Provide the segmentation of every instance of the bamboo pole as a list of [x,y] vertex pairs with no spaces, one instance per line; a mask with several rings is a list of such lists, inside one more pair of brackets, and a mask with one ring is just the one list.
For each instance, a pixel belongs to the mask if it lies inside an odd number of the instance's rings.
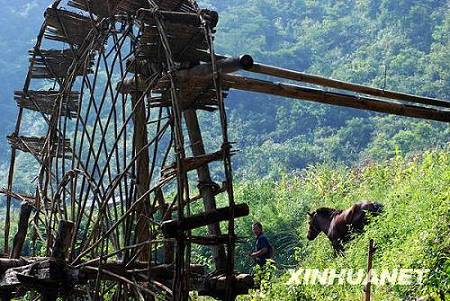
[[255,63],[248,71],[282,78],[292,80],[328,87],[359,93],[380,97],[404,101],[441,107],[450,108],[450,101],[437,99],[402,93],[365,86],[318,76],[267,65]]
[[446,122],[450,122],[450,110],[441,110],[417,106],[384,101],[378,99],[332,92],[289,84],[277,83],[244,77],[224,74],[222,78],[224,82],[224,86],[235,89],[262,93],[304,100],[339,106],[347,107],[378,112],[410,117],[426,119]]

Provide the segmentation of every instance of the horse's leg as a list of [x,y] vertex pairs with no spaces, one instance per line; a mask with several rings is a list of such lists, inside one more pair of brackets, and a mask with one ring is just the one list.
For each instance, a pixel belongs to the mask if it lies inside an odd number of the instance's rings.
[[344,256],[344,248],[343,244],[341,240],[333,240],[332,243],[332,245],[336,255]]

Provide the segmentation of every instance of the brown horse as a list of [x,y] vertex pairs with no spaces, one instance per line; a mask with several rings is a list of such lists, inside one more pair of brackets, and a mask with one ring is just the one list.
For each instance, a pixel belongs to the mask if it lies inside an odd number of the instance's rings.
[[367,202],[360,202],[345,210],[332,209],[323,207],[311,213],[308,211],[309,219],[309,228],[307,238],[310,240],[314,240],[321,232],[325,233],[332,243],[334,250],[338,253],[343,254],[344,250],[343,244],[351,240],[352,238],[352,233],[361,233],[364,227],[368,222],[367,212],[375,216],[382,212],[383,204]]

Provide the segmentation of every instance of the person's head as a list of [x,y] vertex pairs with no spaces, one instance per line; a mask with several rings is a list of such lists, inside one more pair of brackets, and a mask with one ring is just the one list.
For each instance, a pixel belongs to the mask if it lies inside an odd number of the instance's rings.
[[263,229],[262,224],[259,222],[254,222],[252,226],[252,230],[255,235],[255,236],[259,236],[262,233]]

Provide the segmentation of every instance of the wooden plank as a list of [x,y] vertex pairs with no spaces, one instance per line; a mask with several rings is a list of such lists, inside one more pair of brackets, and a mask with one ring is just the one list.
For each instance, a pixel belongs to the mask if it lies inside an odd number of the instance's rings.
[[68,2],[68,5],[94,14],[99,17],[102,18],[110,17],[116,14],[118,5],[121,0],[74,0]]
[[[162,223],[161,228],[162,232],[166,238],[173,238],[178,236],[182,232],[198,228],[223,221],[227,220],[231,217],[231,213],[232,209],[230,207],[226,207],[199,214],[194,215],[187,217],[182,220],[175,220],[167,221]],[[234,211],[234,217],[237,218],[247,216],[249,213],[249,208],[247,204],[240,204],[235,206]]]
[[[15,91],[14,99],[16,100],[18,107],[47,114],[52,114],[55,108],[55,104],[59,97],[60,97],[60,93],[55,91],[28,91],[26,94],[22,91]],[[78,113],[79,99],[79,92],[70,92],[67,96],[63,97],[62,102],[61,116],[66,116],[71,118],[76,117]]]
[[161,72],[160,65],[156,65],[151,63],[146,57],[141,55],[136,55],[138,56],[133,56],[129,59],[128,59],[126,63],[127,72],[141,75],[145,77],[150,77],[155,74]]
[[[13,148],[20,151],[34,154],[36,156],[41,156],[44,152],[44,148],[46,137],[34,137],[18,136],[12,135],[7,137],[8,141]],[[64,151],[61,147],[56,157],[62,157],[64,154],[66,158],[70,158],[70,155],[72,152],[70,145],[70,139],[61,140],[61,144],[64,148]],[[54,145],[55,150],[54,156],[56,155],[56,147],[58,143],[56,141]]]
[[[197,26],[187,26],[179,24],[166,24],[164,27],[167,37],[173,39],[177,39],[175,38],[187,40],[192,38],[195,36],[200,35],[204,36],[204,32],[202,28]],[[155,41],[159,41],[160,34],[158,28],[154,25],[148,25],[146,24],[143,30],[141,39],[142,43],[154,43]]]
[[[175,54],[174,57],[175,62],[211,62],[211,56],[209,52],[205,49],[201,49],[187,48],[184,52],[179,54]],[[165,62],[166,58],[164,52],[154,44],[149,45],[139,45],[138,52],[143,54],[150,62],[158,63]],[[216,55],[216,60],[222,59],[226,57],[220,55]]]
[[400,103],[388,102],[373,98],[364,97],[353,95],[349,95],[293,85],[278,83],[231,75],[222,75],[224,85],[230,88],[241,90],[250,91],[292,98],[316,102],[333,105],[365,110],[402,116],[448,122],[450,122],[450,110],[439,110],[432,108],[423,107]]
[[[166,27],[175,24],[180,24],[184,26],[191,27],[198,27],[202,26],[202,21],[200,17],[197,13],[192,12],[164,11],[158,11],[158,16],[160,16]],[[219,19],[219,16],[217,12],[209,10],[202,10],[200,14],[203,18],[209,24],[210,28],[216,27]],[[156,25],[155,15],[153,11],[144,9],[140,13],[138,17],[142,19],[147,25]]]
[[[72,49],[58,50],[51,49],[49,50],[31,50],[29,51],[30,57],[30,62],[32,66],[31,73],[32,78],[42,78],[47,79],[58,78],[62,78],[66,76],[69,69],[74,61],[74,57]],[[92,55],[89,63],[86,69],[86,73],[92,73],[93,69],[92,68],[94,64]],[[75,70],[75,75],[79,76],[84,74],[84,70],[80,67],[78,70]]]
[[[221,150],[210,154],[206,154],[200,155],[193,157],[189,157],[183,160],[183,166],[185,171],[189,171],[196,170],[205,166],[215,161],[221,161],[223,158],[223,151]],[[177,173],[175,162],[169,166],[162,169],[161,173],[163,178],[167,178],[172,176]]]
[[[173,58],[176,62],[201,61],[205,60],[203,53],[196,53],[200,51],[206,53],[208,48],[208,44],[205,38],[204,32],[201,27],[187,26],[179,24],[167,24],[165,27],[165,33],[167,37]],[[165,52],[160,38],[159,31],[155,26],[145,26],[141,40],[140,50],[150,61],[157,62],[161,62],[165,61]],[[206,60],[210,59],[209,55]]]
[[131,15],[135,15],[138,10],[142,8],[145,8],[150,9],[148,1],[144,0],[123,0],[121,1],[120,1],[116,9],[120,12],[126,13]]
[[47,27],[45,37],[51,40],[60,41],[76,46],[82,45],[89,33],[93,28],[92,20],[89,18],[76,13],[51,7],[46,10],[45,16]]
[[[200,109],[210,111],[215,111],[218,107],[218,102],[216,98],[216,91],[212,89],[208,89],[199,87],[192,87],[191,89],[187,88],[180,91],[177,98],[181,100],[181,107],[183,111],[193,109]],[[155,95],[149,98],[149,107],[171,107],[172,105],[170,91],[164,91],[161,95]],[[226,98],[228,94],[224,92],[222,97]]]

